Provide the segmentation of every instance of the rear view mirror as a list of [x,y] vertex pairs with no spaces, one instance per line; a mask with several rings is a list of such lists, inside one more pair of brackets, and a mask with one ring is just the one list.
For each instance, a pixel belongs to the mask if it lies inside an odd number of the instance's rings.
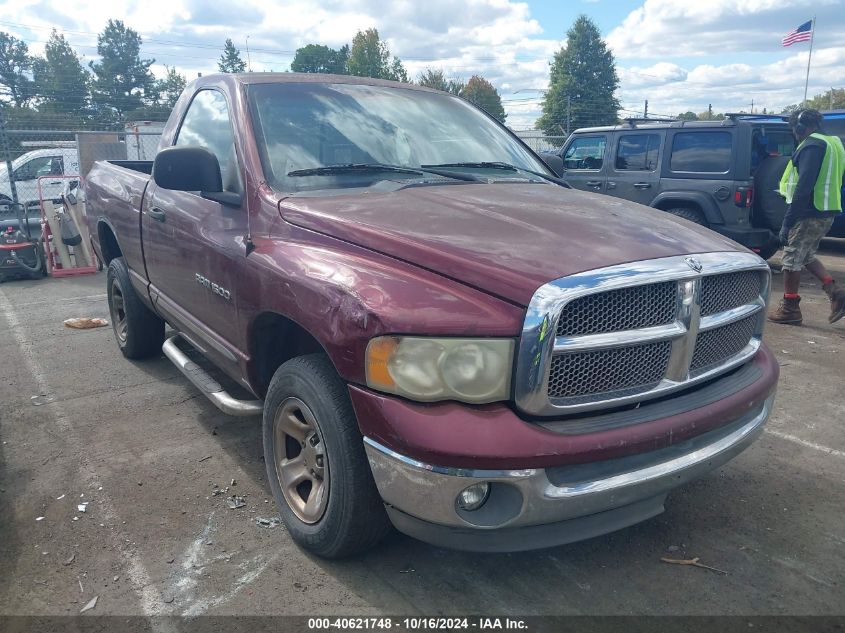
[[163,149],[157,154],[153,164],[152,175],[154,182],[161,188],[182,191],[198,191],[204,193],[218,193],[223,191],[221,172],[218,160],[215,155],[205,148],[197,146],[180,146]]
[[546,164],[553,172],[556,176],[561,177],[565,171],[563,159],[558,154],[544,153],[540,156]]

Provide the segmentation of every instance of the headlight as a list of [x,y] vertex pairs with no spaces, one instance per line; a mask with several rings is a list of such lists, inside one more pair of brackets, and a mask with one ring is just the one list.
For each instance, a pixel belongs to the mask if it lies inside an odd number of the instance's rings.
[[452,399],[472,403],[484,403],[503,400],[509,398],[514,342],[509,339],[467,339],[407,337],[386,336],[372,339],[367,347],[366,378],[369,387],[421,401],[434,401]]

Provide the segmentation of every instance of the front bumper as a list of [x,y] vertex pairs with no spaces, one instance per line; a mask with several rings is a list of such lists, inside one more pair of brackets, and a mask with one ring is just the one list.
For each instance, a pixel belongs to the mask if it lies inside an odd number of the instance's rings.
[[[663,511],[663,502],[668,491],[724,464],[750,445],[759,434],[771,411],[774,398],[773,393],[732,423],[658,450],[594,462],[518,470],[478,470],[431,465],[397,453],[370,437],[365,437],[365,447],[377,486],[396,528],[417,538],[440,546],[479,551],[513,551],[548,547],[593,537],[637,523]],[[490,486],[489,500],[479,509],[471,512],[457,508],[456,498],[467,486],[486,481]]]

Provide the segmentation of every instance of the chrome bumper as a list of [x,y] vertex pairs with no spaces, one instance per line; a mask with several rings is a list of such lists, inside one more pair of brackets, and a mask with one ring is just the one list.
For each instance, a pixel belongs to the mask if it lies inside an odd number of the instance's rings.
[[[542,469],[510,470],[471,470],[439,467],[419,462],[397,453],[368,437],[364,438],[366,451],[379,492],[390,509],[438,527],[460,528],[464,533],[468,528],[487,532],[495,530],[559,523],[633,505],[648,499],[657,499],[660,504],[668,491],[724,464],[750,445],[759,434],[771,411],[774,395],[761,405],[733,423],[661,450],[600,462]],[[488,500],[480,509],[470,512],[457,507],[456,498],[463,489],[477,482],[489,482],[490,490]]]

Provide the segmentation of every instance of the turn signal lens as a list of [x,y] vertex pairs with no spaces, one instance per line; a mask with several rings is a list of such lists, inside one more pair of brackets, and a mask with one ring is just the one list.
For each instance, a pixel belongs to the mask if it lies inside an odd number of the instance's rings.
[[388,367],[388,363],[398,344],[398,339],[391,337],[381,337],[376,339],[371,340],[368,345],[366,357],[366,379],[369,386],[379,389],[388,390],[392,389],[396,385],[390,374]]

